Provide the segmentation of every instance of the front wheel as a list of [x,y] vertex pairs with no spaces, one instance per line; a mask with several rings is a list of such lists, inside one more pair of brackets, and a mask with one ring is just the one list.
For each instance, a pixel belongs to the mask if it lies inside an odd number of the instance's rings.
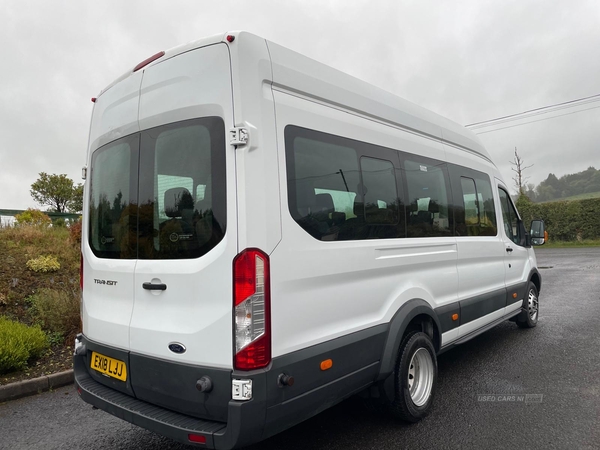
[[394,373],[395,383],[395,398],[390,407],[393,415],[407,422],[417,422],[429,414],[432,408],[434,395],[437,379],[437,362],[435,350],[431,338],[423,332],[413,332],[405,337],[400,345]]
[[527,293],[527,297],[524,301],[523,307],[526,308],[517,318],[517,325],[522,328],[532,328],[537,325],[539,313],[539,296],[537,288],[532,282],[529,282]]

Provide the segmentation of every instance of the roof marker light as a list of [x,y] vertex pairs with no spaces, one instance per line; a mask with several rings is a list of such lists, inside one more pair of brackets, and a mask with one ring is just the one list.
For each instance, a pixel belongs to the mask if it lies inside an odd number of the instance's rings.
[[165,55],[165,51],[161,51],[139,63],[133,70],[133,72],[135,72],[139,70],[154,61],[160,58]]
[[234,41],[235,40],[235,36],[231,35],[227,35],[226,40],[230,43]]
[[96,97],[92,97],[91,100],[91,101],[95,103],[97,99]]

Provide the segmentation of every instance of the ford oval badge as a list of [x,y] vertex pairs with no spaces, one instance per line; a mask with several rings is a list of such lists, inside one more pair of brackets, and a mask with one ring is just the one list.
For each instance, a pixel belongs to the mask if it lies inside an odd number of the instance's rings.
[[186,348],[183,344],[175,342],[173,342],[168,345],[169,350],[177,354],[182,354],[186,352]]

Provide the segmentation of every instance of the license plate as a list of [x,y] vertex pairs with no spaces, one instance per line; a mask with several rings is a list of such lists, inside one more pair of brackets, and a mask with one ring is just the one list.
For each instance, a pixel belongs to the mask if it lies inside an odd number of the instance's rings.
[[106,376],[118,379],[126,382],[127,376],[126,364],[122,361],[94,352],[92,351],[90,367]]

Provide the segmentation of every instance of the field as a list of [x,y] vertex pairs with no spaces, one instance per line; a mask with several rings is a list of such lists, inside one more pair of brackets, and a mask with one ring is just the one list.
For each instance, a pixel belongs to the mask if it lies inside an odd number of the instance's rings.
[[600,198],[600,192],[597,192],[593,193],[589,193],[581,194],[563,198],[550,200],[549,201],[541,202],[539,203],[549,203],[559,201],[583,200],[585,199]]

